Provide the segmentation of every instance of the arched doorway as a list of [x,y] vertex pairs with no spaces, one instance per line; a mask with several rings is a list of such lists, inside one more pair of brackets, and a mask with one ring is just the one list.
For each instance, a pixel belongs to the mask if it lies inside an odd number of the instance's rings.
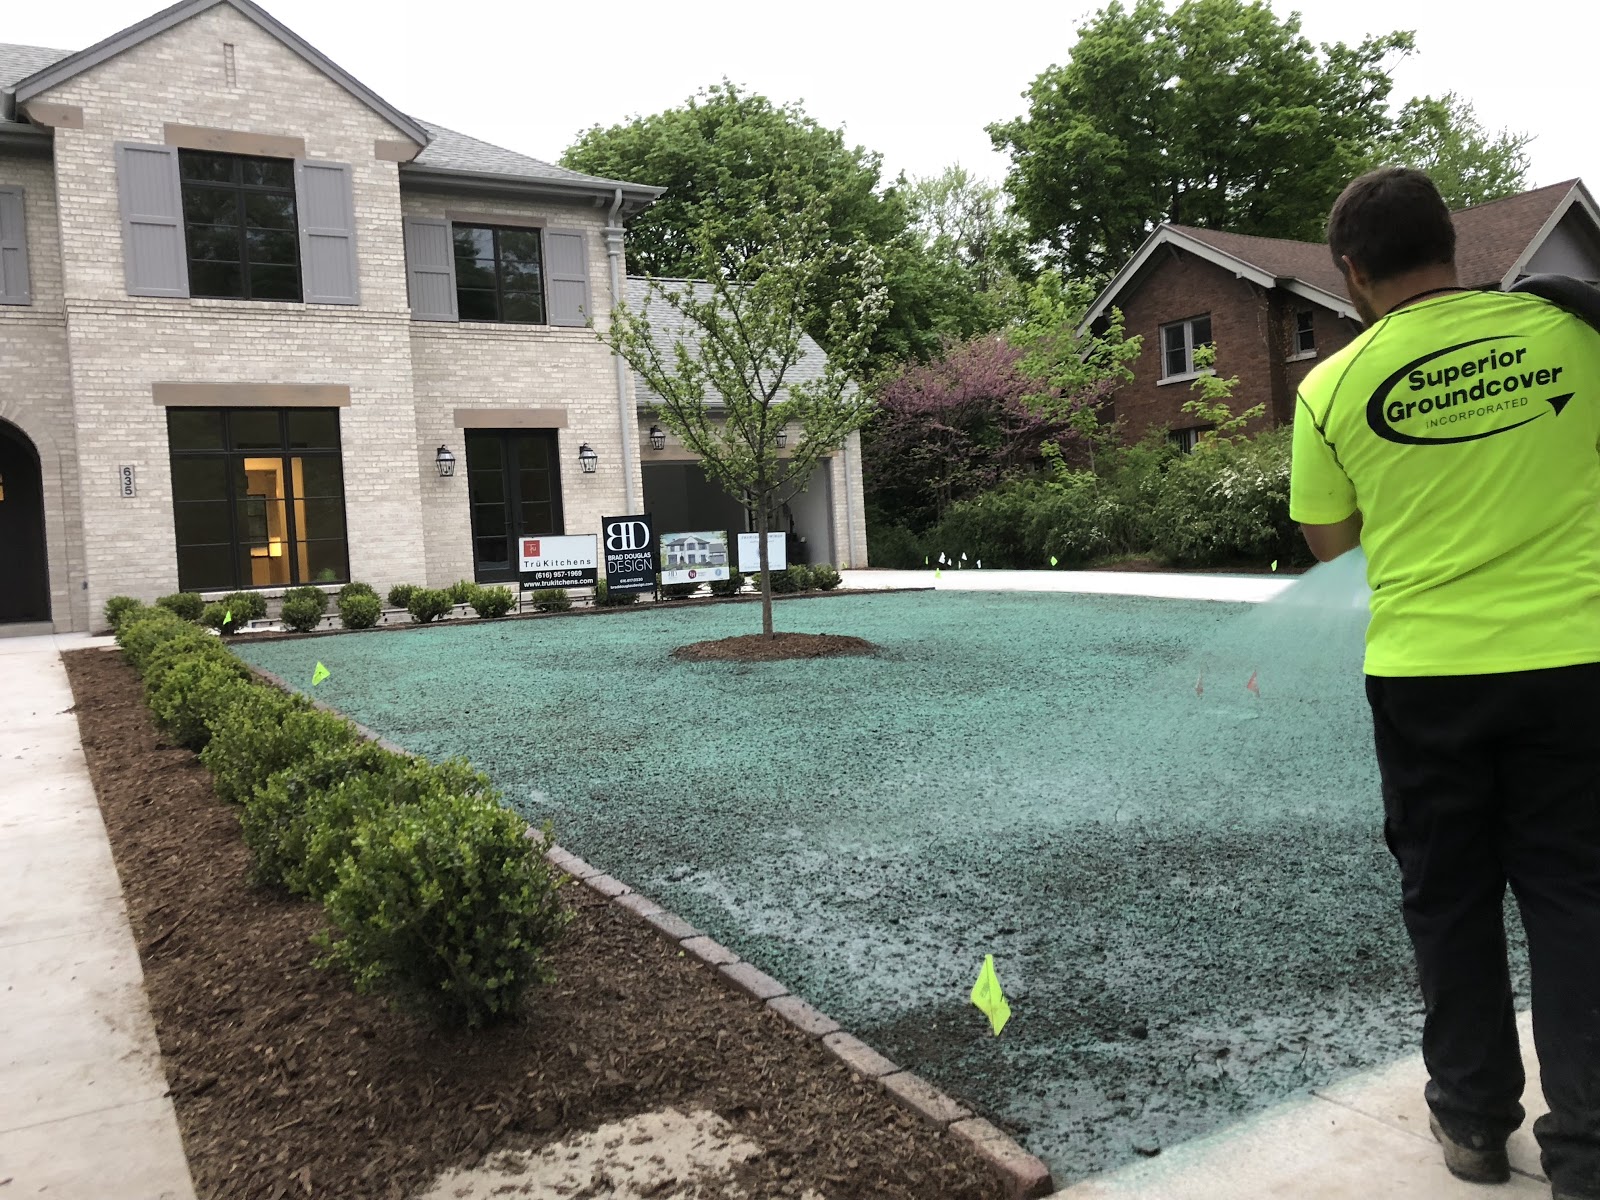
[[13,425],[0,420],[0,623],[49,621],[50,608],[42,478],[38,455],[30,439]]

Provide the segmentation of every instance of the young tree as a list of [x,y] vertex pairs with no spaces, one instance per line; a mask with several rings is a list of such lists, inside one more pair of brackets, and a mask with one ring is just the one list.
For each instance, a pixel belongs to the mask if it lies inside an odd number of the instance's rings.
[[[710,218],[697,230],[691,280],[652,280],[640,308],[619,304],[602,339],[635,370],[658,399],[654,413],[698,458],[709,476],[756,514],[762,586],[762,631],[773,635],[771,576],[767,540],[771,512],[805,485],[819,463],[869,420],[872,404],[856,383],[887,305],[879,253],[866,241],[829,241],[833,196],[792,175],[774,180],[774,204],[733,218]],[[830,347],[822,370],[798,374],[807,329],[822,324]],[[827,276],[836,283],[830,308],[818,313],[819,281]],[[798,428],[786,454],[780,453],[779,432]]]
[[1302,35],[1298,15],[1279,21],[1262,0],[1185,0],[1169,14],[1162,0],[1114,1],[1083,26],[1066,65],[1053,67],[1032,81],[1026,116],[988,127],[993,143],[1012,157],[1006,185],[1016,211],[1049,260],[1074,276],[1098,276],[1121,267],[1155,225],[1163,220],[1274,237],[1317,238],[1331,202],[1389,128],[1390,60],[1412,50],[1413,35],[1403,32],[1368,38],[1355,48],[1341,43],[1318,48]]
[[1391,135],[1382,143],[1372,166],[1401,165],[1427,171],[1452,209],[1463,209],[1525,191],[1530,164],[1526,151],[1533,135],[1504,129],[1492,132],[1483,126],[1469,102],[1454,92],[1440,97],[1423,96],[1410,101],[1402,108]]

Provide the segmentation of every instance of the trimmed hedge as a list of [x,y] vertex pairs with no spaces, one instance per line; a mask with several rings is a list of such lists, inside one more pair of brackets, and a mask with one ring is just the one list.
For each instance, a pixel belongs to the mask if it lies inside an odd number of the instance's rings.
[[641,593],[629,592],[611,592],[604,579],[599,579],[595,587],[594,598],[595,607],[612,607],[629,605],[635,603]]
[[376,599],[379,598],[377,592],[370,584],[359,581],[351,581],[340,588],[337,594],[337,601],[341,604],[352,596],[361,595],[370,596]]
[[438,589],[416,588],[411,591],[406,604],[407,610],[416,623],[429,623],[449,613],[454,606],[447,591]]
[[264,619],[267,614],[267,605],[265,597],[258,591],[236,591],[225,596],[222,603],[234,613],[235,624]]
[[470,605],[479,587],[476,582],[464,579],[459,579],[443,590],[447,593],[452,603],[458,605]]
[[358,592],[339,598],[338,609],[341,622],[346,629],[365,629],[376,625],[382,613],[382,603],[375,593],[368,592],[362,593]]
[[387,602],[390,608],[407,609],[412,595],[419,590],[418,585],[402,583],[391,586],[387,594]]
[[746,576],[742,573],[735,569],[730,569],[729,579],[712,581],[709,586],[712,594],[716,596],[725,597],[737,595],[743,590],[746,582]]
[[326,604],[326,596],[319,593],[321,600],[315,600],[304,594],[285,597],[280,610],[280,619],[287,628],[300,632],[308,632],[316,628],[321,624]]
[[156,602],[157,606],[167,609],[187,621],[198,623],[205,606],[203,598],[195,593],[180,592],[161,597]]
[[538,589],[532,593],[531,600],[537,612],[567,612],[574,606],[565,588]]
[[114,632],[124,619],[145,607],[142,602],[132,597],[124,596],[115,596],[108,599],[104,607],[104,616],[108,624]]
[[842,582],[842,578],[838,570],[830,564],[818,564],[810,568],[811,584],[813,588],[825,591],[830,591],[839,587]]
[[505,586],[485,587],[474,585],[474,590],[469,602],[480,618],[497,618],[505,616],[516,605],[516,597],[510,588]]

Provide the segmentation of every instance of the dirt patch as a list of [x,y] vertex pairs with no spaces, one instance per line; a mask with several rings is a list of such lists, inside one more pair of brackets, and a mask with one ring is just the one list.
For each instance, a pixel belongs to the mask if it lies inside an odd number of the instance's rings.
[[163,743],[141,704],[139,682],[117,654],[88,650],[66,656],[84,747],[113,847],[192,1173],[200,1197],[316,1197],[404,1199],[452,1169],[475,1165],[490,1152],[539,1149],[665,1106],[717,1115],[733,1136],[761,1150],[731,1166],[734,1182],[704,1195],[795,1196],[975,1200],[1003,1195],[1002,1186],[975,1156],[898,1108],[773,1014],[726,987],[646,926],[574,883],[564,891],[576,919],[552,963],[559,981],[535,993],[522,1022],[475,1036],[440,1034],[351,991],[345,978],[315,968],[311,936],[323,925],[319,907],[251,887],[235,812],[220,802],[193,754]]
[[879,654],[880,648],[874,644],[858,637],[828,634],[778,633],[770,637],[759,634],[738,636],[699,642],[679,647],[671,652],[671,657],[684,661],[713,661],[758,662]]

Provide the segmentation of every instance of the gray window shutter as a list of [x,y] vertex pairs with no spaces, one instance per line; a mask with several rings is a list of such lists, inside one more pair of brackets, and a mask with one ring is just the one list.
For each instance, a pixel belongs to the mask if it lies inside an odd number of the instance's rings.
[[123,246],[128,294],[187,298],[189,294],[177,147],[118,143],[116,152],[124,237]]
[[546,274],[548,291],[549,323],[553,326],[585,326],[591,317],[586,233],[581,230],[551,229],[545,231]]
[[308,160],[297,160],[295,166],[298,217],[300,232],[304,300],[309,303],[359,304],[359,297],[352,178],[350,165]]
[[26,305],[31,303],[31,295],[25,221],[24,190],[20,187],[0,187],[0,304]]
[[453,245],[450,222],[444,219],[412,217],[404,219],[404,235],[410,303],[413,319],[453,321],[458,320]]

